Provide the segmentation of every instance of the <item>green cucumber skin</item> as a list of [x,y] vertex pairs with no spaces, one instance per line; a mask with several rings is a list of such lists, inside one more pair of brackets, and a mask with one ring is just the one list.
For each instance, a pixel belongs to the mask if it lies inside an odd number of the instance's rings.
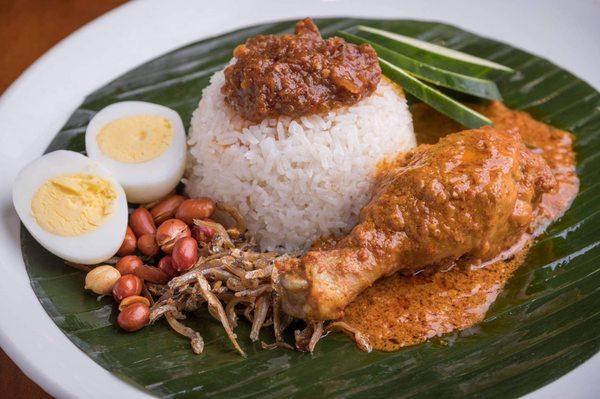
[[423,50],[401,42],[396,41],[392,39],[368,32],[359,30],[357,33],[361,37],[372,41],[382,46],[405,55],[429,65],[454,72],[463,74],[474,77],[487,77],[501,74],[502,75],[513,73],[513,70],[509,71],[494,69],[485,66],[473,64],[439,54]]
[[380,58],[380,65],[384,74],[389,78],[402,86],[406,91],[445,115],[460,123],[464,126],[471,129],[481,127],[487,125],[491,125],[492,121],[482,115],[459,103],[435,89],[416,79],[403,70]]
[[349,41],[360,44],[366,43],[372,46],[380,57],[389,62],[405,70],[420,79],[425,80],[433,84],[451,89],[485,99],[502,101],[502,97],[495,83],[490,80],[472,77],[434,67],[391,50],[380,45],[370,40],[346,32],[340,31],[335,34]]

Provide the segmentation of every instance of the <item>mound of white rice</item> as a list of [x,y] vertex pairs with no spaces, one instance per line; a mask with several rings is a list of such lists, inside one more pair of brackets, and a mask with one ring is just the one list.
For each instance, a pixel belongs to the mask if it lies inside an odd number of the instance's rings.
[[257,238],[262,250],[272,250],[279,247],[288,250],[306,249],[316,238],[342,232],[355,224],[360,209],[370,198],[374,172],[379,162],[416,146],[411,117],[404,96],[399,88],[383,78],[374,94],[353,106],[330,112],[326,115],[316,115],[294,119],[283,117],[265,120],[259,124],[253,124],[240,118],[226,106],[221,90],[225,78],[222,71],[213,76],[192,118],[189,139],[192,163],[186,181],[186,190],[190,196],[208,196],[237,207],[246,219],[250,230]]

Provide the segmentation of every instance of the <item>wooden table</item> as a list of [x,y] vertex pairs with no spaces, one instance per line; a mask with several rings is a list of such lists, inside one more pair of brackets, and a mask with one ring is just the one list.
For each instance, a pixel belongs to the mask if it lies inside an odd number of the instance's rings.
[[[125,0],[0,0],[0,94],[32,63],[46,51],[63,38],[81,26],[113,8],[125,2]],[[4,352],[0,349],[0,386],[2,390],[1,397],[6,398],[25,398],[29,399],[50,398],[45,392],[23,374]]]

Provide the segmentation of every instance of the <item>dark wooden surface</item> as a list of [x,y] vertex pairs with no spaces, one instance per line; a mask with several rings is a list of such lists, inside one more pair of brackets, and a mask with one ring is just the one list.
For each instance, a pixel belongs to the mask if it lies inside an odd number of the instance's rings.
[[[125,0],[0,0],[0,94],[32,63],[55,44],[81,26],[113,8],[125,2]],[[49,398],[51,397],[23,374],[4,352],[0,349],[0,397],[13,399],[24,398],[30,399]]]

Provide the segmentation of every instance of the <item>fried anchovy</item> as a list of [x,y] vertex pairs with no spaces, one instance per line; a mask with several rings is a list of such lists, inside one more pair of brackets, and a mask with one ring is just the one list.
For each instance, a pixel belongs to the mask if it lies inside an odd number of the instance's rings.
[[201,290],[202,295],[208,303],[209,310],[212,308],[217,315],[223,326],[230,340],[238,352],[244,357],[246,357],[245,353],[238,343],[236,334],[233,331],[229,323],[227,316],[219,299],[211,292],[211,288],[209,283],[201,273],[197,273],[196,277]]
[[234,330],[237,326],[237,315],[235,311],[235,307],[237,304],[245,302],[250,303],[254,303],[254,298],[242,297],[235,297],[230,299],[227,303],[225,308],[225,312],[229,321],[229,322]]
[[276,344],[283,341],[282,333],[283,331],[281,321],[281,302],[279,296],[275,293],[273,296],[273,326]]
[[311,323],[313,331],[313,332],[309,341],[308,346],[308,351],[313,354],[314,349],[319,341],[323,335],[323,322],[314,322],[312,323]]
[[253,323],[252,311],[253,311],[255,307],[255,303],[252,303],[243,310],[243,314],[246,319],[251,323]]
[[271,344],[266,343],[261,341],[261,347],[264,349],[271,350],[279,348],[283,348],[291,350],[295,350],[293,346],[283,341],[277,341]]
[[367,337],[358,330],[344,322],[337,321],[331,323],[326,327],[326,331],[332,331],[337,330],[344,333],[352,338],[359,349],[365,352],[372,352],[372,346],[370,342]]
[[239,281],[246,281],[245,275],[246,271],[240,267],[230,263],[226,263],[225,266],[226,270],[233,274],[241,280]]
[[227,204],[220,202],[216,202],[216,208],[228,214],[233,218],[236,223],[236,227],[241,233],[245,233],[247,229],[246,224],[244,219],[236,208]]
[[226,280],[226,286],[232,291],[241,291],[245,288],[241,281],[236,277],[231,277]]
[[263,284],[254,289],[242,290],[235,293],[235,296],[239,297],[246,296],[254,296],[256,297],[264,293],[269,292],[273,289],[272,288],[271,284]]
[[264,268],[260,268],[246,272],[245,274],[245,278],[249,280],[254,279],[259,279],[263,278],[270,277],[272,272],[273,267],[272,264],[268,264]]
[[205,273],[204,273],[206,277],[210,278],[212,280],[226,281],[230,278],[236,277],[234,275],[226,270],[225,270],[218,268],[213,268],[211,269],[207,269]]
[[167,313],[170,313],[176,317],[176,318],[181,319],[185,318],[185,315],[181,314],[178,309],[172,301],[168,301],[162,304],[158,303],[151,309],[150,318],[150,322],[154,322]]
[[173,314],[168,311],[165,316],[171,328],[181,335],[190,338],[191,342],[192,349],[195,354],[202,354],[204,347],[204,341],[200,334],[191,328],[186,326],[179,322]]
[[254,318],[251,330],[250,338],[253,342],[257,341],[259,337],[260,329],[263,325],[267,315],[268,310],[270,306],[269,302],[267,299],[267,295],[261,295],[256,301],[254,314]]
[[160,297],[165,294],[168,290],[168,286],[167,285],[155,284],[156,283],[145,282],[145,286],[150,293],[152,295],[156,297]]

